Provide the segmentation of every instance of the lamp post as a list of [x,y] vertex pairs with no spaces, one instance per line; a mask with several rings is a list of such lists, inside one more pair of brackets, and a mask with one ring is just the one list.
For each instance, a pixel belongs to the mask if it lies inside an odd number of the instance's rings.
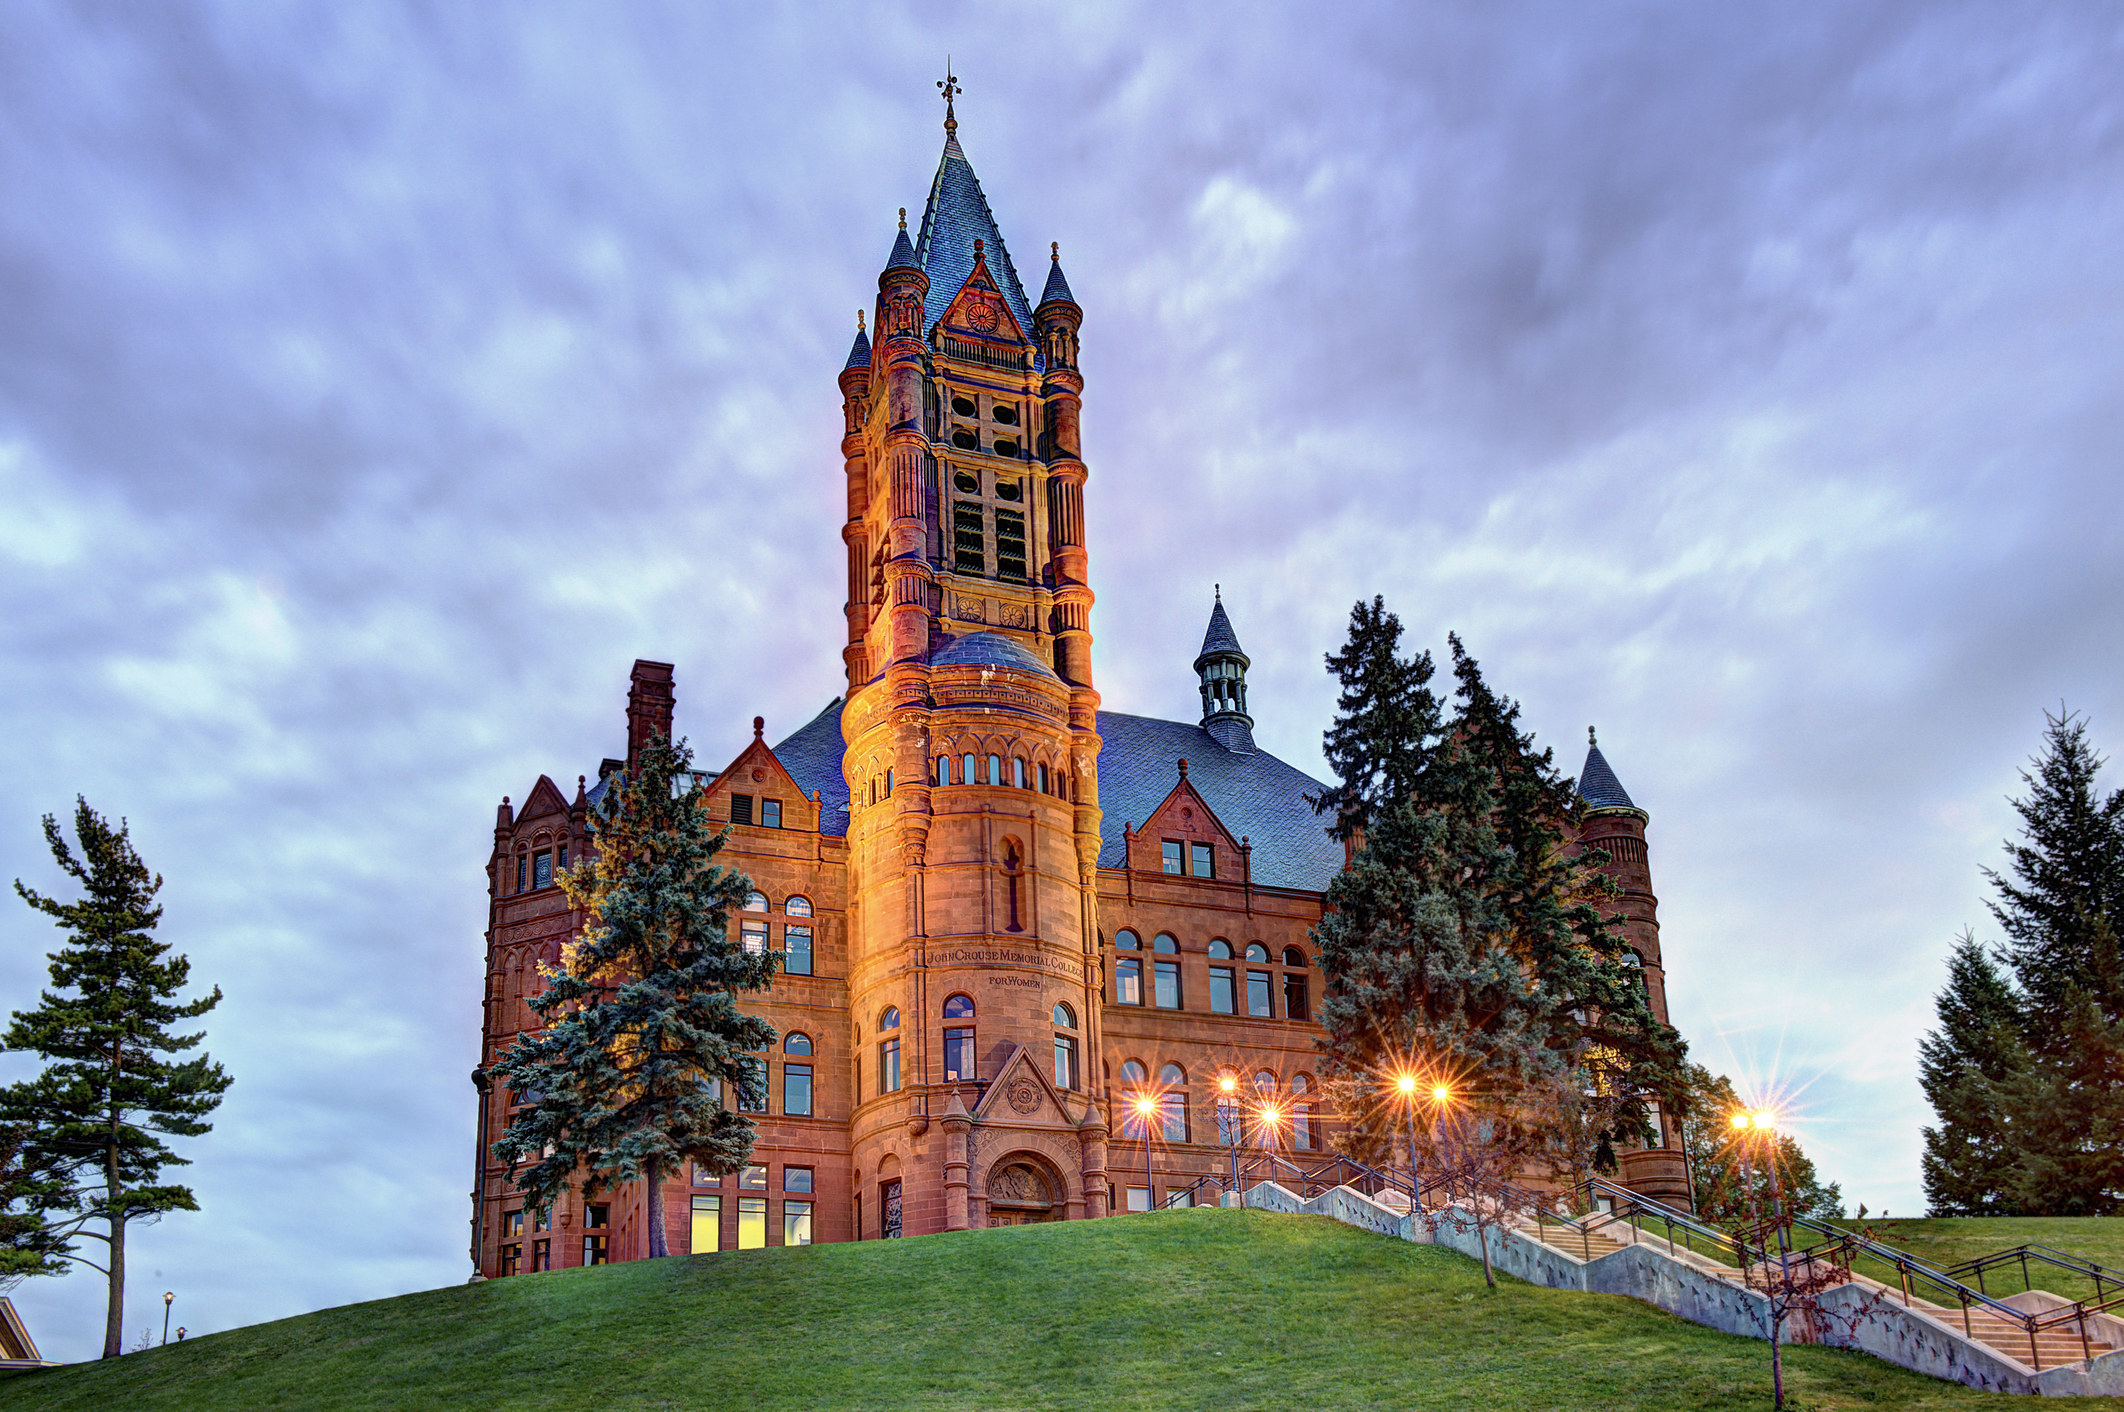
[[1157,1102],[1147,1094],[1137,1096],[1134,1105],[1139,1116],[1145,1160],[1146,1188],[1146,1212],[1155,1208],[1155,1189],[1152,1181],[1151,1118],[1158,1110]]
[[1446,1173],[1448,1200],[1452,1200],[1454,1193],[1451,1172],[1451,1138],[1449,1129],[1441,1132],[1440,1125],[1447,1121],[1446,1114],[1454,1096],[1450,1086],[1442,1082],[1433,1085],[1429,1093],[1433,1106],[1433,1129],[1440,1151],[1440,1162]]
[[174,1298],[174,1292],[166,1291],[164,1295],[165,1309],[165,1319],[162,1339],[162,1343],[165,1347],[169,1340],[169,1335],[171,1308]]
[[1235,1196],[1239,1190],[1237,1151],[1239,1137],[1235,1095],[1237,1083],[1234,1075],[1225,1072],[1219,1079],[1220,1102],[1219,1107],[1219,1120],[1229,1149],[1231,1168],[1230,1189]]

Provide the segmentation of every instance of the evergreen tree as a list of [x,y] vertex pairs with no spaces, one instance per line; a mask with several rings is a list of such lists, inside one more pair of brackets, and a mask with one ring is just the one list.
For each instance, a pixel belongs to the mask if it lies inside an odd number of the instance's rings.
[[1981,1216],[2021,1214],[2010,1192],[2015,1184],[2014,1146],[2017,1140],[2006,1092],[2027,1071],[2028,1057],[2020,1039],[2021,1003],[2009,980],[1971,934],[1964,932],[1950,957],[1948,986],[1935,997],[1939,1026],[1920,1045],[1920,1082],[1940,1121],[1924,1129],[1923,1179],[1932,1216]]
[[[114,830],[79,798],[73,824],[82,855],[77,860],[53,815],[42,820],[54,861],[85,890],[80,902],[58,902],[15,882],[18,895],[69,933],[69,942],[51,954],[51,985],[34,1010],[14,1012],[0,1048],[38,1054],[45,1066],[35,1078],[0,1089],[0,1127],[15,1132],[19,1146],[10,1213],[36,1215],[45,1229],[30,1240],[40,1270],[65,1257],[107,1274],[108,1300],[103,1357],[121,1354],[127,1228],[153,1222],[169,1211],[199,1209],[190,1188],[160,1181],[163,1167],[187,1165],[161,1138],[201,1136],[232,1079],[205,1055],[176,1059],[200,1043],[201,1034],[171,1034],[170,1025],[202,1016],[219,1003],[221,991],[185,1004],[173,999],[189,983],[189,961],[152,936],[163,910],[153,900],[162,885],[133,850],[124,821]],[[105,1241],[109,1259],[103,1266],[74,1253],[73,1242],[82,1237]]]
[[2104,763],[2087,739],[2085,719],[2063,711],[2046,717],[2045,748],[2033,773],[2021,772],[2029,795],[2013,802],[2023,824],[2021,841],[2007,843],[2008,872],[1985,872],[1999,896],[1990,906],[2006,937],[2005,952],[2025,1001],[2025,1036],[2037,1052],[2056,1056],[2069,1047],[2064,1020],[2086,997],[2111,1021],[2124,1020],[2124,969],[2119,966],[2116,937],[2124,925],[2124,790],[2101,796],[2095,780]]
[[586,1197],[617,1181],[643,1181],[648,1203],[650,1256],[668,1255],[661,1184],[688,1160],[716,1175],[736,1171],[751,1157],[754,1129],[750,1119],[721,1105],[722,1086],[764,1104],[764,1067],[753,1054],[772,1045],[777,1033],[765,1020],[739,1012],[735,996],[769,986],[777,963],[771,954],[748,955],[728,937],[728,916],[753,889],[749,878],[713,862],[728,837],[709,824],[689,747],[658,735],[627,773],[613,775],[591,818],[595,852],[560,876],[566,895],[589,917],[580,938],[564,947],[559,966],[546,970],[547,990],[530,1002],[544,1028],[524,1036],[492,1066],[491,1074],[527,1100],[494,1148],[534,1207],[545,1211],[580,1176]]
[[1369,605],[1360,600],[1352,609],[1348,639],[1342,651],[1326,657],[1327,670],[1340,682],[1337,715],[1324,737],[1324,753],[1339,782],[1307,801],[1331,817],[1330,833],[1345,843],[1360,833],[1387,802],[1410,794],[1425,764],[1440,729],[1440,704],[1427,685],[1435,670],[1429,652],[1406,658],[1399,653],[1402,624],[1377,595]]
[[28,1144],[29,1133],[20,1129],[0,1130],[0,1293],[6,1292],[28,1276],[65,1273],[64,1236],[53,1224],[52,1213],[66,1205],[70,1189],[61,1175],[40,1164]]

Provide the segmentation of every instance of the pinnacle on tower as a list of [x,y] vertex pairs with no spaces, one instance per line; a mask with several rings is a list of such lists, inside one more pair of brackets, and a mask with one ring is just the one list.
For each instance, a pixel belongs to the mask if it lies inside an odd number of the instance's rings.
[[1250,753],[1255,749],[1251,734],[1252,719],[1247,710],[1246,673],[1251,661],[1241,648],[1221,601],[1221,588],[1219,584],[1200,654],[1193,664],[1199,678],[1203,709],[1202,727],[1228,751]]
[[868,368],[871,360],[871,345],[864,327],[864,313],[858,309],[857,314],[858,325],[853,344],[845,363],[843,371],[856,368]]
[[1589,727],[1589,751],[1578,781],[1578,795],[1593,811],[1624,810],[1643,813],[1632,801],[1599,749],[1594,731]]
[[916,256],[915,249],[907,234],[906,208],[902,206],[899,210],[899,228],[885,269],[906,268],[921,269],[921,263]]
[[1051,301],[1076,302],[1059,263],[1059,242],[1051,242],[1051,268],[1041,295],[1040,302],[1043,306]]
[[947,99],[946,141],[909,262],[924,270],[930,280],[920,332],[925,338],[947,311],[975,267],[974,242],[982,240],[988,267],[1021,331],[1035,328],[1029,303],[978,180],[959,143],[950,99],[961,91],[954,76],[938,84]]

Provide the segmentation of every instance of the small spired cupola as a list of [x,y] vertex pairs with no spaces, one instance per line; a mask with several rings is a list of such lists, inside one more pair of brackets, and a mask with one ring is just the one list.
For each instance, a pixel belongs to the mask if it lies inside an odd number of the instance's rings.
[[1589,727],[1589,750],[1579,781],[1579,795],[1591,812],[1634,815],[1641,821],[1648,817],[1643,810],[1634,804],[1599,749],[1595,732]]
[[1220,584],[1200,653],[1193,664],[1200,682],[1203,709],[1202,728],[1229,752],[1252,753],[1255,748],[1251,733],[1252,719],[1248,712],[1246,694],[1246,671],[1251,662],[1240,646],[1221,601]]

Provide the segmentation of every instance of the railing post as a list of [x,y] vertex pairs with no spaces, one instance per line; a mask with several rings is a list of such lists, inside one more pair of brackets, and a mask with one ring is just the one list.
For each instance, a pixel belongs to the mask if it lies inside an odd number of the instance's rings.
[[2083,1360],[2091,1360],[2092,1356],[2086,1329],[2086,1310],[2084,1300],[2076,1304],[2078,1315],[2079,1330],[2083,1348]]

